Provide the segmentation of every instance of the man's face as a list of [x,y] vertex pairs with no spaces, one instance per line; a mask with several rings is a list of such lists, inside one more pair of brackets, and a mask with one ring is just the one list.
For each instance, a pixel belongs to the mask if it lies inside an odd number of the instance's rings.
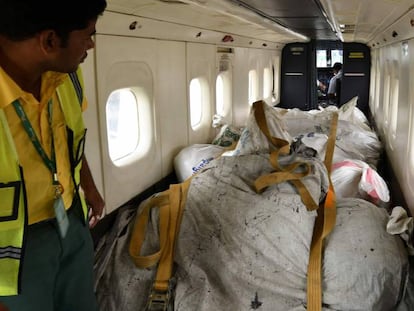
[[94,48],[95,44],[92,38],[96,31],[95,28],[96,20],[92,20],[85,29],[78,30],[72,31],[69,35],[68,39],[65,45],[60,48],[57,59],[56,58],[55,66],[58,67],[55,71],[64,72],[74,72],[82,62],[86,59],[88,49]]

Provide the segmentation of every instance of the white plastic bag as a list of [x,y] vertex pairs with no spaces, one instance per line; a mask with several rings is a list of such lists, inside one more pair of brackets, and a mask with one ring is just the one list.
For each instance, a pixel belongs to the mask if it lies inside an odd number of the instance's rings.
[[388,187],[382,177],[372,168],[366,163],[362,161],[348,159],[346,160],[334,163],[332,167],[331,178],[335,191],[337,197],[341,198],[348,197],[354,197],[366,199],[379,206],[382,202],[387,203],[390,199]]
[[379,200],[383,202],[389,202],[390,198],[388,188],[385,182],[379,174],[373,169],[367,165],[365,165],[362,170],[362,175],[361,180],[359,184],[359,189],[366,193],[373,199],[374,199],[374,203]]
[[233,126],[227,124],[222,126],[219,132],[215,138],[213,139],[212,144],[217,145],[224,147],[230,147],[235,144],[236,144],[240,137],[242,130]]

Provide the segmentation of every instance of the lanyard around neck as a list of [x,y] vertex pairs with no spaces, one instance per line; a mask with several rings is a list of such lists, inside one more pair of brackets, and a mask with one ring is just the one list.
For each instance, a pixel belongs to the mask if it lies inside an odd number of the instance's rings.
[[51,148],[51,157],[49,158],[42,146],[30,122],[27,117],[26,113],[24,112],[23,108],[18,100],[16,100],[11,104],[15,107],[16,112],[20,119],[25,130],[33,145],[42,159],[44,163],[48,168],[51,172],[53,177],[53,185],[59,185],[57,174],[56,162],[55,153],[53,132],[52,123],[52,106],[53,102],[50,99],[48,103],[49,123],[50,129],[52,133]]

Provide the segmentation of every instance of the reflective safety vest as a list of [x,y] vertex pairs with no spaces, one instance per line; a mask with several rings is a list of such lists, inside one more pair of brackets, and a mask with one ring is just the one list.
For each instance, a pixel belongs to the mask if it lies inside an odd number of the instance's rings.
[[[20,294],[21,284],[22,259],[24,254],[25,232],[28,223],[27,216],[27,201],[24,180],[24,171],[20,164],[14,143],[4,111],[0,108],[0,296],[8,296]],[[79,192],[80,178],[80,172],[84,148],[86,130],[83,122],[81,105],[83,101],[83,82],[79,68],[76,73],[69,74],[70,79],[66,79],[57,89],[58,98],[66,121],[69,152],[73,182],[77,193]],[[85,220],[87,216],[87,205],[83,198],[80,194]]]

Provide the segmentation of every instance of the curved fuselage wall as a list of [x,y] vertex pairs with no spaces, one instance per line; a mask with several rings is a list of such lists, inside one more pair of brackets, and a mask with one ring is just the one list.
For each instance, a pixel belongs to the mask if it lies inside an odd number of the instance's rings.
[[[216,81],[221,69],[219,63],[223,53],[222,46],[202,41],[198,42],[161,38],[151,38],[147,33],[144,38],[132,33],[129,26],[137,18],[127,15],[111,13],[103,15],[97,26],[96,47],[82,66],[85,77],[86,92],[89,102],[89,107],[85,115],[88,131],[88,142],[86,150],[98,187],[104,195],[109,213],[169,174],[173,171],[173,159],[182,148],[191,144],[211,142],[219,130],[212,127],[212,120],[216,110]],[[266,67],[268,72],[279,68],[280,50],[272,48],[254,48],[227,45],[229,66],[231,105],[226,111],[225,122],[237,126],[245,125],[252,100],[249,90],[249,74],[253,71],[257,73],[254,87],[256,99],[263,98],[270,102],[277,100],[278,86],[272,79],[273,86],[268,90],[268,94],[263,94],[263,72]],[[112,134],[109,119],[108,98],[118,90],[126,90],[132,92],[137,101],[137,116],[140,128],[138,140],[138,150],[134,150],[125,158],[114,160],[111,154],[110,138]],[[199,82],[202,95],[202,102],[199,122],[194,124],[191,105],[190,85],[194,79]],[[153,29],[154,35],[168,33],[168,27],[163,29]],[[133,133],[127,132],[123,135],[128,144],[127,137],[134,137]],[[169,24],[159,24],[158,27],[165,27]]]

